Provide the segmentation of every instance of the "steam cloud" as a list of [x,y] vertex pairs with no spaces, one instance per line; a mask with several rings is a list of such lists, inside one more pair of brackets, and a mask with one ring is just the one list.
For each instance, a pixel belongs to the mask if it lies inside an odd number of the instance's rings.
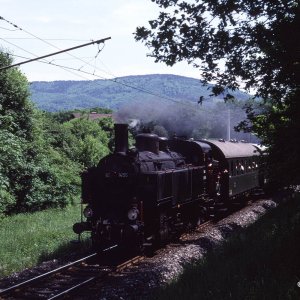
[[[188,102],[180,104],[176,103],[172,103],[160,100],[156,100],[152,101],[148,101],[142,104],[139,102],[124,106],[117,111],[114,116],[116,122],[123,123],[127,123],[132,127],[139,126],[140,122],[144,124],[151,123],[159,125],[166,129],[169,133],[171,135],[175,134],[179,136],[192,137],[199,139],[202,138],[222,138],[226,139],[227,135],[228,109],[225,103],[220,102],[216,104],[212,104],[201,106]],[[233,110],[231,107],[231,113],[230,117],[231,125],[231,137],[239,139],[249,139],[249,134],[238,133],[234,131],[233,127],[237,125],[241,121],[245,119],[245,112],[240,108]]]

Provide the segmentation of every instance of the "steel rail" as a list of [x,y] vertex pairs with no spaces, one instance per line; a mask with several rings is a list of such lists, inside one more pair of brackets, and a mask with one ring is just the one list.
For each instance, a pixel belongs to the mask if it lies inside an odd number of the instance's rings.
[[96,276],[91,277],[61,292],[52,296],[46,300],[53,300],[58,299],[67,295],[73,292],[78,289],[82,288],[82,287],[91,283],[96,280],[101,279],[107,276],[113,272],[117,272],[121,271],[130,266],[140,261],[145,257],[141,256],[137,256],[125,262],[120,264],[103,274],[103,273]]
[[[98,253],[94,253],[92,254],[87,256],[73,262],[72,262],[60,267],[32,278],[17,284],[5,289],[1,290],[0,291],[0,296],[3,296],[11,292],[20,288],[22,288],[42,280],[50,276],[59,272],[67,269],[77,264],[94,257],[98,255]],[[106,252],[113,249],[117,247],[119,245],[114,245],[112,246],[102,250],[102,252]]]
[[20,283],[3,290],[0,291],[0,296],[2,296],[12,291],[22,287],[28,286],[28,285],[39,281],[52,275],[68,268],[79,263],[88,259],[96,256],[97,254],[98,253],[94,253],[90,255],[73,262],[50,271]]
[[65,296],[70,293],[76,290],[77,289],[81,288],[86,285],[94,281],[100,277],[100,275],[98,276],[94,276],[89,278],[82,282],[67,289],[47,299],[47,300],[51,300],[58,299]]

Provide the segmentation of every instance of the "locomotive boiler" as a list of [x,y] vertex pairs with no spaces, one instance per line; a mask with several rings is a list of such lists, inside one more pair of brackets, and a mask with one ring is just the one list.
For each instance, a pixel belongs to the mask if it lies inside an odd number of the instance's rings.
[[127,124],[115,124],[115,149],[113,153],[101,159],[98,165],[89,169],[82,174],[82,202],[85,207],[83,211],[86,221],[74,224],[73,231],[79,234],[84,231],[90,231],[93,244],[98,250],[102,248],[115,243],[131,248],[139,248],[152,247],[157,244],[166,243],[169,239],[183,230],[193,228],[202,222],[210,216],[230,207],[231,201],[253,190],[258,187],[257,153],[253,145],[246,143],[236,143],[208,140],[198,141],[175,138],[169,141],[154,134],[146,133],[137,135],[135,148],[128,149],[128,131]]

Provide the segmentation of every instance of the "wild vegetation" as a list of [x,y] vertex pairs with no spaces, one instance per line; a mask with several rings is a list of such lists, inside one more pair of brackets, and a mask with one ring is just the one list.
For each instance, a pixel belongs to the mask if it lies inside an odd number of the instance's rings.
[[[82,117],[73,119],[71,112],[49,113],[36,109],[29,97],[28,82],[18,69],[13,68],[8,70],[0,72],[0,217],[0,238],[1,242],[0,253],[0,277],[35,265],[45,260],[66,255],[74,251],[80,252],[85,250],[88,243],[78,246],[70,244],[70,240],[76,238],[71,225],[80,219],[80,174],[85,168],[97,164],[100,158],[110,152],[112,143],[112,120],[108,118],[93,121],[88,119],[88,110],[81,111]],[[4,52],[0,52],[0,66],[8,65],[12,62],[10,56]],[[98,113],[110,113],[107,109],[95,108]]]
[[79,221],[80,215],[80,206],[77,202],[77,205],[71,205],[65,208],[49,209],[32,213],[23,213],[0,219],[0,238],[1,242],[0,253],[0,278],[8,275],[14,272],[20,271],[26,268],[32,267],[43,262],[77,253],[78,254],[82,253],[87,250],[90,246],[87,236],[83,236],[83,242],[79,244],[71,243],[72,239],[76,241],[77,237],[72,230],[72,224]]
[[[0,125],[0,214],[8,214],[45,209],[51,207],[63,207],[79,199],[80,191],[80,174],[83,169],[97,163],[102,156],[108,154],[111,135],[112,120],[108,119],[97,121],[91,121],[84,117],[64,122],[61,121],[62,115],[51,115],[36,109],[29,98],[28,82],[18,69],[13,68],[0,72]],[[10,55],[0,51],[0,67],[11,64]]]

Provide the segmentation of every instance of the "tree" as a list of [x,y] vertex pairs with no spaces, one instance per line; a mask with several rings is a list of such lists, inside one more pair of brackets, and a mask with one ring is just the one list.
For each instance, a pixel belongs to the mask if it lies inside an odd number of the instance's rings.
[[[10,70],[0,71],[0,214],[8,211],[14,208],[18,200],[17,190],[21,190],[22,183],[15,179],[21,173],[20,170],[24,170],[27,162],[23,154],[27,152],[28,141],[33,139],[33,108],[28,99],[29,94],[28,89],[28,84],[26,79],[17,69],[8,69]],[[0,51],[0,67],[10,65],[12,61],[11,57],[6,53]]]
[[[185,1],[180,0],[156,0],[155,2],[166,11],[161,12],[157,20],[150,21],[150,30],[139,26],[136,31],[136,40],[142,40],[153,50],[152,54],[156,60],[172,65],[181,60],[186,60],[200,69],[201,75],[205,81],[215,81],[217,85],[214,91],[219,94],[225,87],[234,89],[242,87],[247,89],[256,88],[258,95],[266,99],[270,98],[279,101],[288,94],[289,90],[296,87],[299,67],[298,62],[299,39],[295,40],[299,26],[299,6],[296,1],[288,0],[279,1],[257,0],[234,1],[204,0]],[[224,63],[224,68],[221,67],[220,62]]]
[[[300,111],[299,102],[299,44],[298,31],[300,27],[300,16],[299,1],[287,0],[276,1],[264,0],[227,1],[221,0],[196,0],[192,1],[176,0],[152,0],[159,5],[162,10],[156,20],[149,21],[150,28],[138,27],[135,34],[136,40],[144,42],[152,51],[151,55],[155,58],[156,62],[163,62],[171,66],[177,62],[184,60],[198,68],[204,84],[211,82],[216,82],[211,92],[216,95],[223,93],[225,100],[232,98],[227,89],[237,90],[242,88],[255,93],[256,97],[262,98],[267,106],[256,108],[252,106],[247,107],[248,120],[239,127],[249,131],[254,130],[268,147],[270,174],[277,174],[275,180],[282,185],[300,183],[300,160],[299,155],[286,159],[289,153],[295,153],[299,148],[299,138],[293,139],[290,135],[283,148],[284,132],[296,133],[299,128]],[[297,171],[292,174],[285,172],[292,169]]]
[[[46,119],[43,114],[36,110],[29,98],[28,83],[24,75],[16,68],[0,71],[0,214],[5,214],[36,210],[51,207],[63,206],[73,202],[77,195],[79,199],[80,171],[80,167],[78,163],[72,161],[62,152],[52,146],[49,131],[45,130]],[[9,54],[0,51],[0,66],[10,65],[12,61]]]
[[0,132],[0,214],[6,212],[10,210],[15,206],[17,199],[13,188],[14,182],[11,180],[15,175],[25,164],[25,160],[23,154],[25,142],[23,138],[17,137],[8,131],[2,129]]
[[85,168],[97,165],[100,159],[109,153],[108,145],[109,139],[108,134],[103,130],[101,128],[97,122],[83,118],[74,119],[70,121],[63,124],[63,127],[69,132],[68,139],[63,141],[65,143],[64,150],[67,155],[73,160],[78,162]]
[[[0,119],[1,129],[5,129],[10,132],[26,139],[31,139],[33,126],[32,122],[33,118],[33,106],[29,99],[29,95],[28,82],[26,78],[19,70],[12,68],[4,71],[0,71]],[[11,64],[12,60],[9,54],[0,51],[0,67],[6,66]]]

